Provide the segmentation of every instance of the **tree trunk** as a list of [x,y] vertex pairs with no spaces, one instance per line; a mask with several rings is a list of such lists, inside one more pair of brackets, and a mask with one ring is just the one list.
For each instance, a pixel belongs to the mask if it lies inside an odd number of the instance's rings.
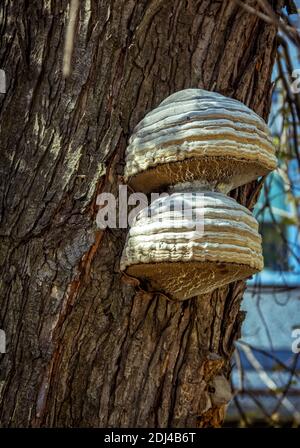
[[[0,328],[6,332],[7,353],[0,355],[0,425],[4,427],[54,426],[127,427],[165,427],[216,426],[222,423],[225,405],[214,398],[215,390],[211,386],[214,376],[229,376],[233,342],[238,337],[243,315],[240,304],[245,286],[244,282],[237,282],[208,295],[175,304],[127,283],[118,269],[126,234],[124,229],[102,231],[96,228],[96,196],[101,192],[115,192],[122,181],[122,169],[127,141],[135,125],[150,110],[171,93],[184,88],[199,87],[239,99],[265,118],[268,114],[271,90],[271,75],[275,54],[277,28],[243,9],[233,0],[89,0],[81,1],[77,20],[71,76],[65,80],[62,75],[64,39],[69,13],[69,2],[64,0],[9,1],[3,0],[1,4],[1,38],[0,67],[6,71],[7,93],[1,96],[1,289]],[[256,199],[259,184],[253,183],[233,192],[239,202],[251,207]],[[257,2],[248,0],[247,4],[257,8]]]

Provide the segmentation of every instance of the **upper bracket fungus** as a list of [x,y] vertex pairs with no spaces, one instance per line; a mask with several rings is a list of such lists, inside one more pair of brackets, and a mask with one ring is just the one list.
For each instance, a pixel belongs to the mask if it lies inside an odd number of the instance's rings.
[[241,102],[214,92],[207,91],[200,89],[187,89],[175,93],[167,98],[156,108],[145,116],[143,120],[137,125],[129,141],[126,157],[125,180],[137,191],[147,192],[164,190],[167,186],[187,181],[200,180],[211,185],[215,190],[226,192],[266,174],[276,168],[276,158],[268,128],[263,119]]

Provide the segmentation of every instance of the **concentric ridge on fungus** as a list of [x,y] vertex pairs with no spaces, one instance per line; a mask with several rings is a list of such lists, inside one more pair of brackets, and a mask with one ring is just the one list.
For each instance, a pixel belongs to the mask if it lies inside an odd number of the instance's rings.
[[[175,193],[169,196],[158,199],[138,214],[129,232],[121,261],[121,269],[126,271],[129,275],[148,280],[153,288],[166,292],[172,297],[178,299],[187,299],[196,295],[206,293],[233,281],[248,277],[263,268],[263,260],[261,250],[261,238],[258,232],[258,224],[249,210],[239,204],[235,200],[220,193],[212,192],[206,192],[199,196],[203,199],[192,202],[191,197],[185,193]],[[185,211],[192,209],[192,214],[184,217],[178,208],[170,207],[170,202],[174,204],[181,200]],[[195,228],[195,224],[205,225],[200,230]],[[188,216],[199,216],[199,221],[192,219]]]
[[138,191],[148,192],[163,189],[167,186],[182,182],[200,179],[226,191],[251,181],[260,176],[265,175],[276,167],[276,159],[274,153],[274,149],[267,125],[262,118],[241,102],[214,92],[207,91],[200,89],[187,89],[175,93],[167,98],[155,109],[146,115],[136,127],[127,147],[125,177],[130,185]]

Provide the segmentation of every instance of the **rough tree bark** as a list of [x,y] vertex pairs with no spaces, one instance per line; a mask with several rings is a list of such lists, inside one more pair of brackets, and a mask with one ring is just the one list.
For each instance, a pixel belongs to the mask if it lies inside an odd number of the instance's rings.
[[[215,375],[229,376],[233,342],[238,337],[243,315],[240,304],[245,286],[243,282],[238,282],[208,295],[180,303],[172,303],[126,283],[119,271],[119,261],[126,234],[125,230],[98,231],[95,224],[97,194],[104,191],[116,192],[122,180],[122,167],[127,140],[133,128],[142,117],[168,95],[183,88],[200,87],[239,99],[266,119],[269,109],[272,71],[276,42],[276,28],[238,6],[234,0],[85,0],[80,3],[71,76],[65,81],[62,76],[62,59],[69,4],[67,0],[2,1],[0,7],[1,19],[0,34],[1,38],[0,67],[7,72],[7,95],[1,95],[1,292],[0,325],[7,335],[7,353],[0,355],[0,426],[110,426],[115,427],[216,426],[222,423],[225,405],[210,403],[214,392],[210,385]],[[241,203],[252,207],[259,187],[254,182],[233,193]],[[256,1],[248,0],[247,4],[257,7]],[[278,10],[280,4],[273,1],[273,9]]]

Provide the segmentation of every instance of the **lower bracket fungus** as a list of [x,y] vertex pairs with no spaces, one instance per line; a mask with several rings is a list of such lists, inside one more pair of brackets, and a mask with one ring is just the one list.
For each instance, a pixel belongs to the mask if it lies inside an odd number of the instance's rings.
[[263,261],[261,249],[261,238],[258,232],[258,224],[249,210],[239,204],[232,198],[218,192],[206,191],[199,192],[191,191],[187,193],[181,185],[179,189],[171,194],[157,199],[149,206],[138,213],[129,232],[121,260],[121,270],[132,276],[149,282],[152,288],[158,291],[162,291],[172,299],[185,300],[197,295],[204,294],[231,282],[249,277],[263,268]]

